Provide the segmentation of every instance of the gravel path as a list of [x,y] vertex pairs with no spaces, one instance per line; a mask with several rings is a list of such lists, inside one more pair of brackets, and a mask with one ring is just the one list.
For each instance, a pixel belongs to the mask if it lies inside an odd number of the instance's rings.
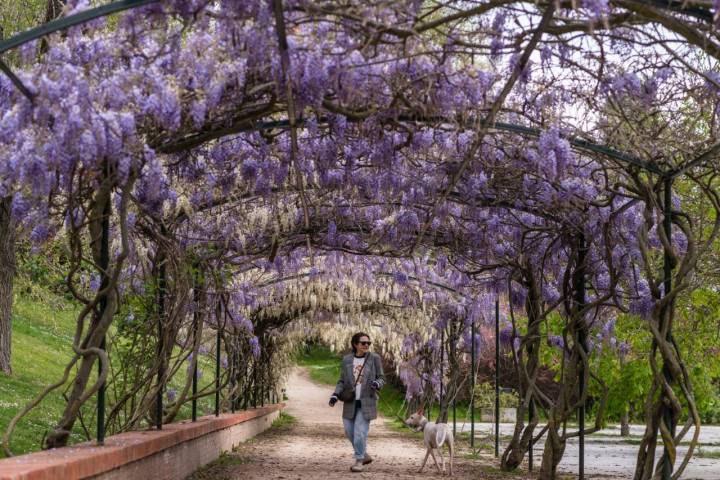
[[[305,370],[295,369],[288,383],[287,412],[297,419],[296,423],[275,428],[240,446],[237,450],[193,475],[192,480],[252,480],[256,479],[311,480],[328,480],[354,478],[370,478],[382,480],[403,480],[439,477],[430,460],[423,474],[416,473],[424,454],[421,437],[391,428],[387,420],[380,418],[371,424],[368,452],[376,459],[363,473],[350,474],[349,468],[353,463],[352,447],[343,434],[340,405],[330,409],[326,404],[332,388],[312,382]],[[616,432],[608,430],[601,435],[591,436],[586,444],[586,479],[622,479],[631,478],[638,446],[621,442]],[[485,450],[480,457],[470,458],[464,441],[459,443],[455,464],[454,479],[518,480],[532,478],[526,475],[501,473],[497,472],[497,461]],[[720,480],[720,459],[706,458],[693,458],[682,479]],[[577,478],[577,446],[575,441],[568,443],[568,449],[560,466],[565,478]],[[704,432],[707,450],[712,449],[707,444],[715,445],[715,427],[709,427]],[[491,424],[476,424],[480,438],[492,430]],[[542,442],[535,448],[537,469],[542,453]],[[511,425],[503,425],[502,434],[511,434]]]
[[[252,480],[256,479],[315,480],[347,479],[348,475],[359,479],[363,478],[403,480],[438,477],[436,470],[426,468],[422,475],[416,473],[424,454],[421,439],[394,430],[381,418],[371,423],[368,450],[375,460],[365,472],[351,474],[349,468],[353,462],[352,447],[343,434],[340,404],[333,408],[326,406],[331,388],[313,383],[304,370],[296,370],[288,383],[289,398],[287,412],[298,420],[294,425],[273,429],[242,445],[234,452],[209,468],[195,474],[194,479],[233,479]],[[494,473],[489,465],[492,461],[466,459],[461,451],[456,457],[454,479],[521,479],[527,477]]]
[[[641,425],[631,425],[631,437],[621,437],[618,427],[610,427],[595,434],[586,436],[585,453],[585,475],[605,475],[615,480],[632,480],[639,446],[645,427]],[[702,425],[700,439],[701,445],[682,474],[682,480],[720,480],[720,427]],[[560,471],[577,476],[579,461],[579,450],[578,439],[575,437],[568,440],[565,452],[559,466]],[[475,423],[476,435],[492,439],[495,425],[488,423]],[[500,432],[504,447],[512,434],[514,425],[501,423]],[[534,447],[535,465],[538,469],[542,456],[545,436]],[[682,458],[687,451],[687,446],[681,444],[678,448],[678,458]],[[470,423],[457,426],[462,431],[470,431]],[[660,459],[662,452],[662,445],[656,450],[656,462]],[[685,437],[690,439],[692,431]]]

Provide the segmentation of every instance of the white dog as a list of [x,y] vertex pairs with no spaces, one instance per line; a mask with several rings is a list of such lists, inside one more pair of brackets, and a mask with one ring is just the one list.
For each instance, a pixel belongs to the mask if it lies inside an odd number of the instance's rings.
[[[420,410],[409,417],[405,422],[406,425],[424,433],[424,444],[427,450],[425,457],[418,473],[422,472],[430,455],[432,455],[433,460],[439,473],[445,473],[445,461],[442,452],[443,443],[448,445],[450,458],[449,467],[449,475],[452,476],[453,470],[454,440],[452,429],[448,424],[429,422],[423,414],[423,410]],[[442,472],[434,453],[435,448],[437,450],[442,462]]]

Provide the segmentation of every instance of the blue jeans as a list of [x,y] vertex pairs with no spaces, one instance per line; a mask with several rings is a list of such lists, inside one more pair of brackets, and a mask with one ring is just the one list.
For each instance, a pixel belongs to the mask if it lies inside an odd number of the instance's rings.
[[356,460],[361,460],[365,458],[366,454],[366,447],[369,430],[370,421],[366,420],[360,408],[359,401],[356,403],[354,420],[350,420],[343,418],[344,427],[346,435],[354,447],[354,452]]

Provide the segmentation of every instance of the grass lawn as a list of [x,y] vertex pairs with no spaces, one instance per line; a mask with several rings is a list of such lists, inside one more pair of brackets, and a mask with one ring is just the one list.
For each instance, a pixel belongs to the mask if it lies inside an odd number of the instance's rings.
[[[43,301],[16,294],[13,310],[12,364],[13,372],[12,376],[0,375],[0,430],[4,431],[15,414],[45,387],[61,378],[63,367],[70,358],[72,351],[70,347],[74,333],[76,307],[49,293]],[[52,428],[60,417],[65,404],[62,387],[48,395],[45,400],[18,424],[11,440],[12,451],[17,454],[38,450],[44,434]],[[74,442],[85,440],[79,422],[70,438]],[[5,455],[0,451],[0,457]]]
[[[27,294],[20,287],[16,291],[13,307],[12,367],[13,373],[9,377],[0,373],[0,436],[4,433],[10,421],[23,407],[47,386],[61,379],[63,370],[70,358],[78,307],[56,295],[37,286],[32,286],[33,293]],[[48,395],[35,409],[18,423],[11,439],[11,449],[15,455],[39,450],[44,436],[53,428],[60,417],[65,406],[63,395],[67,388],[67,384]],[[83,410],[85,414],[82,422],[76,422],[69,443],[78,443],[95,437],[96,431],[94,406],[96,402],[94,397],[88,400]],[[199,356],[199,368],[203,373],[198,382],[199,390],[214,381],[215,360],[205,356]],[[214,394],[198,400],[198,416],[214,413]],[[186,368],[181,368],[169,385],[180,391],[185,380]],[[191,418],[191,404],[185,403],[175,420]],[[84,430],[83,423],[88,429],[87,435]],[[5,454],[0,450],[0,459]]]

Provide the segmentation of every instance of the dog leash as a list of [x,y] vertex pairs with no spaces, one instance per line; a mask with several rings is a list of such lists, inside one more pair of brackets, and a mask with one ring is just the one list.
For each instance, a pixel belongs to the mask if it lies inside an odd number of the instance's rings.
[[[400,422],[404,422],[404,418],[402,418],[398,412],[402,411],[405,405],[406,401],[404,399],[403,402],[399,410],[394,414],[394,418],[398,419]],[[376,393],[381,404],[383,404],[390,411],[392,410],[390,405],[386,402],[383,399],[379,391],[376,391]]]

